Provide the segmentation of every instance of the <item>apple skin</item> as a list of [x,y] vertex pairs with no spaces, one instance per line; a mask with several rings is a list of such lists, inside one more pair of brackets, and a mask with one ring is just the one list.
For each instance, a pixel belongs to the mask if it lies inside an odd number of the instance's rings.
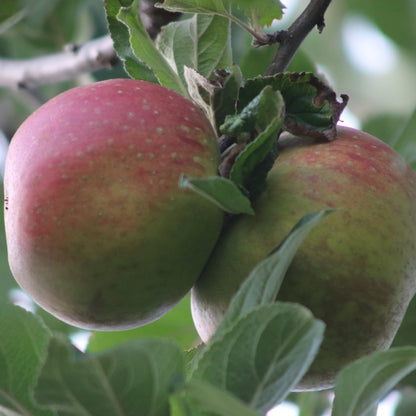
[[168,311],[188,292],[199,275],[219,235],[223,221],[223,213],[211,203],[194,193],[179,188],[179,178],[182,173],[197,177],[215,176],[220,158],[216,135],[204,114],[191,102],[178,94],[155,84],[127,79],[114,79],[68,90],[43,105],[24,122],[13,137],[7,157],[5,172],[5,225],[10,268],[18,284],[42,307],[63,321],[82,328],[105,330],[119,330],[140,326],[158,318]]
[[268,177],[266,191],[254,202],[255,216],[237,216],[222,235],[201,276],[191,292],[191,305],[194,322],[202,340],[208,342],[226,311],[231,298],[251,270],[281,242],[298,220],[306,214],[328,208],[339,208],[315,227],[300,247],[283,281],[277,300],[299,303],[309,308],[315,316],[326,323],[325,337],[318,356],[296,390],[316,390],[330,388],[338,371],[349,362],[371,352],[389,347],[416,287],[416,175],[401,157],[384,143],[365,133],[349,128],[338,128],[337,140],[317,144],[311,140],[291,137],[281,143],[281,152]]

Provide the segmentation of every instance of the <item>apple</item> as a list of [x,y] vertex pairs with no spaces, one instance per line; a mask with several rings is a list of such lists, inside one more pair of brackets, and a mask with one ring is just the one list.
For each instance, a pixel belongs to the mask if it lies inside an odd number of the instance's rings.
[[232,297],[251,270],[281,242],[298,220],[306,214],[328,208],[338,209],[319,223],[301,245],[284,279],[277,300],[299,303],[309,308],[315,316],[326,323],[325,337],[319,353],[309,371],[297,387],[297,390],[317,390],[331,387],[339,370],[349,362],[371,352],[389,347],[416,288],[416,175],[401,156],[375,137],[355,129],[338,127],[337,140],[329,142],[315,142],[309,138],[290,137],[280,141],[280,153],[267,179],[267,188],[254,203],[255,216],[238,216],[226,228],[215,248],[206,267],[191,292],[191,305],[194,322],[202,340],[208,343],[226,311]]
[[155,84],[127,79],[113,79],[75,88],[64,92],[43,105],[22,124],[12,139],[5,166],[5,225],[10,268],[18,284],[42,307],[63,321],[82,328],[105,330],[116,330],[136,327],[153,321],[168,311],[188,292],[199,275],[219,235],[223,221],[223,212],[198,194],[179,188],[179,178],[182,173],[195,177],[208,177],[216,174],[220,156],[216,135],[207,118],[193,103],[176,93]]

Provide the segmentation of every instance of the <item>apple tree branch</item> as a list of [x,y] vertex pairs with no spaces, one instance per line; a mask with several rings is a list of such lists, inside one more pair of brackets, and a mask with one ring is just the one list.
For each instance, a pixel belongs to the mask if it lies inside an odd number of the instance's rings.
[[0,87],[28,89],[32,89],[41,85],[65,81],[73,79],[83,73],[93,72],[104,67],[113,67],[118,60],[116,53],[113,47],[113,42],[109,35],[86,42],[81,46],[71,45],[61,52],[39,57],[21,60],[0,58]]
[[312,29],[316,26],[321,33],[325,26],[324,15],[332,0],[312,0],[300,15],[287,30],[279,31],[272,35],[271,43],[275,42],[279,42],[279,48],[275,56],[266,71],[264,75],[273,75],[280,72],[284,72],[287,68],[293,57],[303,41]]

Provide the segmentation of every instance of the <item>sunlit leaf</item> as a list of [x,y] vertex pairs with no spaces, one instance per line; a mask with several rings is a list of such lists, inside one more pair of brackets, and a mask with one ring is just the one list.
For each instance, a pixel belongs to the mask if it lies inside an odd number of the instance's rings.
[[337,377],[335,387],[335,398],[333,406],[332,416],[353,416],[362,415],[366,412],[372,413],[374,408],[383,397],[405,376],[416,369],[416,347],[399,347],[384,351],[377,352],[353,362],[342,370]]
[[329,210],[325,210],[305,216],[295,225],[289,234],[276,250],[264,260],[257,265],[243,283],[233,298],[227,312],[222,321],[214,337],[221,337],[223,332],[226,332],[238,318],[257,306],[274,302],[277,296],[282,282],[287,270],[291,263],[300,245],[309,233],[322,219],[333,211]]
[[35,392],[35,397],[41,404],[50,406],[57,410],[60,416],[102,416],[135,415],[142,414],[148,416],[169,416],[169,391],[174,378],[183,373],[184,359],[182,351],[177,344],[169,340],[157,339],[140,339],[101,353],[88,355],[80,353],[70,346],[65,340],[54,338],[50,345],[48,358],[42,370]]
[[247,214],[254,214],[250,201],[233,182],[225,178],[218,176],[207,178],[189,178],[182,175],[180,186],[184,188],[189,188],[205,197],[225,211],[229,213],[238,214],[242,213]]
[[186,89],[179,76],[157,49],[153,42],[146,31],[138,14],[138,8],[141,1],[135,0],[130,7],[124,7],[120,9],[117,15],[117,19],[124,23],[127,26],[129,34],[129,41],[133,52],[137,59],[138,59],[151,69],[161,85],[188,97]]
[[265,412],[284,399],[289,392],[298,382],[308,369],[316,354],[323,337],[324,324],[313,317],[309,310],[299,305],[288,303],[275,302],[262,305],[251,310],[236,321],[228,330],[223,332],[221,337],[215,337],[197,359],[194,370],[191,375],[191,382],[195,379],[208,382],[231,393],[250,406],[254,410]]
[[3,302],[0,307],[0,415],[10,414],[21,415],[51,416],[55,415],[54,411],[40,408],[33,399],[32,392],[46,356],[50,334],[48,330],[39,318],[19,307]]
[[222,17],[213,15],[195,15],[190,18],[177,22],[171,23],[163,28],[157,39],[157,47],[164,55],[185,83],[184,72],[184,68],[187,67],[191,68],[203,76],[209,78],[217,68],[226,68],[232,63],[230,37],[230,22]]

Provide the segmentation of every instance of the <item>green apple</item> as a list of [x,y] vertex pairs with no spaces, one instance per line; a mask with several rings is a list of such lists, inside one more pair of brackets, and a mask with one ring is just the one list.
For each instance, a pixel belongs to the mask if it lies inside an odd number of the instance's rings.
[[337,140],[318,143],[306,138],[289,138],[281,141],[281,152],[269,174],[266,191],[253,203],[256,215],[236,217],[224,232],[200,278],[192,290],[192,312],[195,325],[203,341],[207,342],[211,338],[228,307],[230,300],[250,271],[280,243],[299,219],[308,213],[329,208],[339,209],[320,222],[301,245],[285,277],[277,300],[299,303],[309,308],[315,316],[326,323],[325,337],[319,353],[310,370],[298,386],[298,390],[330,388],[339,370],[349,362],[373,351],[389,347],[416,287],[416,175],[402,157],[381,141],[365,133],[349,128],[338,128]]
[[104,330],[116,330],[140,326],[156,319],[172,308],[190,289],[200,273],[219,235],[224,214],[215,206],[195,193],[181,189],[178,184],[181,173],[196,177],[215,176],[220,157],[216,135],[206,117],[192,102],[169,90],[155,84],[127,79],[114,79],[72,89],[57,96],[38,109],[23,123],[14,136],[7,156],[5,172],[5,224],[10,268],[17,282],[39,305],[60,319],[79,327]]

